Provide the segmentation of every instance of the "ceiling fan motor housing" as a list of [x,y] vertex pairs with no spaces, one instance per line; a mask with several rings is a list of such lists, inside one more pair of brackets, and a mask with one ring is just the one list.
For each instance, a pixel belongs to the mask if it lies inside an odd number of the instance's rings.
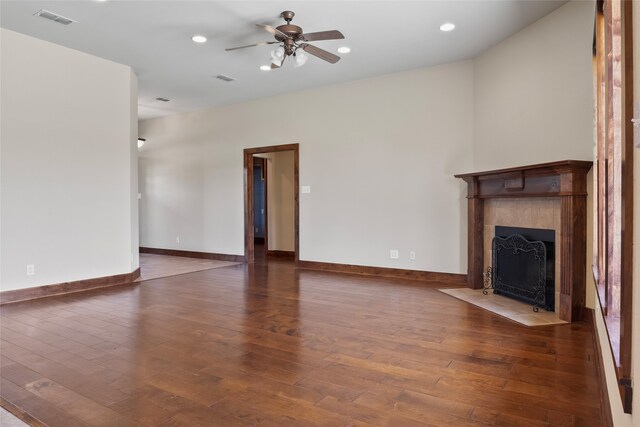
[[[302,28],[296,25],[290,24],[284,24],[275,28],[295,40],[297,40],[303,32]],[[278,34],[275,35],[276,40],[280,41],[280,42],[284,41],[284,37]]]

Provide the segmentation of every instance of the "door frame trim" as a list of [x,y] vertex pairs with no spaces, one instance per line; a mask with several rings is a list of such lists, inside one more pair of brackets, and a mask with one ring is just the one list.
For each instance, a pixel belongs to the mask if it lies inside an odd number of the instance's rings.
[[254,228],[253,225],[254,220],[253,181],[253,155],[256,154],[289,151],[294,151],[294,260],[297,265],[299,259],[299,143],[289,144],[270,146],[249,148],[245,148],[243,153],[244,161],[244,215],[245,263],[251,263],[255,262]]

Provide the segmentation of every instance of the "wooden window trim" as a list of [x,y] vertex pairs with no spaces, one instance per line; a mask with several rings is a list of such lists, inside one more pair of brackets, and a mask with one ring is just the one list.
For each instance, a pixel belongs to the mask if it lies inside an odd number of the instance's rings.
[[632,277],[633,259],[633,128],[631,120],[633,112],[633,87],[632,0],[598,0],[594,36],[594,56],[596,119],[596,169],[594,175],[594,259],[593,268],[598,290],[597,295],[605,320],[624,410],[630,414],[632,401],[631,374]]

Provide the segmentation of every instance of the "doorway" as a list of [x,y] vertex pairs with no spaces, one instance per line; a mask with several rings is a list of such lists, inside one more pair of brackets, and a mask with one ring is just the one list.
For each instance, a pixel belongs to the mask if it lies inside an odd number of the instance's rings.
[[[277,172],[277,158],[288,158],[287,164],[292,164],[292,179],[288,189],[293,206],[290,210],[292,214],[293,230],[292,242],[293,256],[295,263],[299,258],[299,143],[274,146],[250,148],[244,150],[244,196],[245,208],[244,212],[245,220],[245,259],[247,263],[256,263],[256,250],[264,238],[264,250],[269,254],[282,255],[291,252],[277,249],[278,233],[273,238],[269,238],[269,232],[276,233],[278,227],[273,225],[277,219],[277,215],[268,215],[269,210],[276,207],[272,204],[269,208],[269,200],[276,200],[277,191],[268,191],[269,180],[268,176]],[[264,182],[260,177],[259,173],[264,173]],[[273,179],[273,185],[277,185],[278,179]],[[260,208],[263,199],[265,206]]]
[[253,157],[254,162],[253,167],[253,213],[254,217],[253,221],[254,237],[254,260],[259,261],[266,262],[268,243],[268,211],[267,207],[268,193],[268,184],[267,182],[268,176],[266,168],[269,162],[268,158],[262,157],[264,155],[256,154]]

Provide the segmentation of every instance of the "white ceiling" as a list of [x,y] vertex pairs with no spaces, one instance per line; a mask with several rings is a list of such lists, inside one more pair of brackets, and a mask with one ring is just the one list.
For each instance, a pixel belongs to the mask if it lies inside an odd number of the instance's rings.
[[[330,84],[472,58],[481,52],[551,12],[566,2],[557,0],[441,1],[138,1],[131,0],[20,1],[1,0],[0,5],[0,23],[2,27],[131,66],[139,78],[139,118],[143,119],[237,102]],[[302,68],[293,68],[291,62],[279,70],[261,72],[258,67],[267,63],[273,46],[262,46],[226,53],[225,48],[273,39],[271,35],[255,27],[255,22],[277,26],[284,22],[278,17],[282,10],[292,10],[297,14],[292,22],[308,32],[338,29],[346,36],[345,40],[312,42],[317,46],[335,53],[337,48],[344,45],[352,48],[335,66],[312,56]],[[42,8],[78,21],[68,27],[32,15]],[[450,33],[440,32],[439,27],[443,22],[453,22],[458,27]],[[192,34],[204,34],[209,40],[206,44],[196,44],[191,41]],[[218,73],[234,77],[236,81],[229,84],[214,78]],[[171,102],[156,101],[156,97],[170,98]]]

